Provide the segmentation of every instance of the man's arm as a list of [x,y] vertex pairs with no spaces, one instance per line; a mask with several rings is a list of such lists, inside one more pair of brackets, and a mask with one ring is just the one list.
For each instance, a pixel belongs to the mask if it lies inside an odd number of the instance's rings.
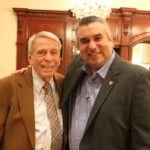
[[3,139],[5,126],[6,125],[7,115],[8,117],[9,106],[7,98],[7,94],[8,96],[6,88],[4,88],[3,81],[5,80],[1,79],[0,82],[0,150],[1,148],[1,143]]
[[131,144],[132,149],[139,150],[146,150],[150,149],[150,72],[145,72],[145,73],[141,75],[140,79],[138,80],[137,85],[135,88],[135,92],[134,97],[132,102],[131,115],[131,136],[132,146]]

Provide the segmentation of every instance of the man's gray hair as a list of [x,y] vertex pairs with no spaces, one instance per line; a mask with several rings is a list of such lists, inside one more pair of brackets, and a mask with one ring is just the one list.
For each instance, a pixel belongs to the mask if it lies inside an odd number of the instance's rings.
[[106,20],[100,17],[94,16],[89,16],[85,17],[81,18],[81,19],[76,27],[76,33],[81,26],[85,26],[95,22],[101,22],[99,23],[103,24],[103,28],[109,40],[113,40],[112,34],[109,26]]
[[58,37],[54,34],[50,32],[46,31],[42,31],[40,32],[39,32],[35,34],[34,34],[29,38],[28,45],[28,53],[32,52],[33,50],[33,44],[36,39],[42,37],[44,37],[55,40],[59,45],[60,47],[60,51],[62,46],[60,41]]

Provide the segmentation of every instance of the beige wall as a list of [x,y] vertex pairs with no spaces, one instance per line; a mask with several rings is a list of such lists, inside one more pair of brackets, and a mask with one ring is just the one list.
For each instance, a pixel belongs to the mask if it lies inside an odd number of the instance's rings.
[[133,63],[140,65],[148,69],[150,68],[150,44],[146,43],[140,43],[138,44],[133,47],[132,60]]
[[[70,8],[75,0],[0,0],[0,16],[1,20],[0,27],[0,72],[0,78],[1,78],[10,74],[16,70],[16,48],[17,26],[17,22],[15,14],[12,10],[13,7],[25,8],[36,9],[41,9],[66,10],[70,9]],[[149,0],[108,0],[110,1],[111,7],[115,8],[124,7],[130,7],[137,8],[140,10],[150,10],[149,5]]]

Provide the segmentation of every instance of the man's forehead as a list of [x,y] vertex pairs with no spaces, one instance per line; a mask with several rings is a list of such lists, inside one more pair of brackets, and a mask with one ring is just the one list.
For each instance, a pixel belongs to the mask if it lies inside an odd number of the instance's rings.
[[80,40],[90,38],[94,38],[102,36],[103,34],[99,32],[97,32],[97,33],[89,35],[87,35],[79,36],[79,38]]

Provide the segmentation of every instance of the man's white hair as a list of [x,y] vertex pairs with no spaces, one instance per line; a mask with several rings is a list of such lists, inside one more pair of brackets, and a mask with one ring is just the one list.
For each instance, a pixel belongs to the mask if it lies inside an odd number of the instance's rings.
[[60,46],[60,50],[62,46],[60,41],[58,37],[54,34],[50,32],[46,31],[42,31],[40,32],[39,32],[35,34],[34,34],[29,38],[28,45],[28,53],[33,51],[33,44],[36,39],[40,37],[44,37],[55,40],[59,45]]

